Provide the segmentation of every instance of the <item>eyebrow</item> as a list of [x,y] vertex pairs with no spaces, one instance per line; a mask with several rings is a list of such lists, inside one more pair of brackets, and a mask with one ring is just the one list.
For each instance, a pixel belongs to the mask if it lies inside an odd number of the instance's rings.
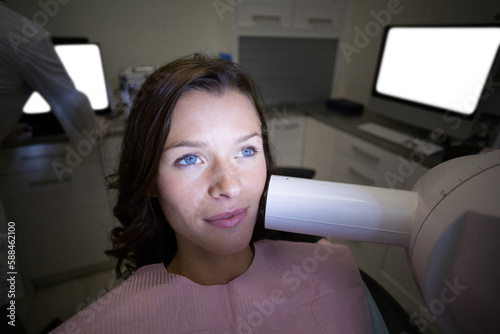
[[[198,148],[208,146],[207,142],[201,141],[180,140],[178,141],[173,143],[169,145],[164,147],[163,152],[165,152],[172,149],[182,147],[194,148]],[[242,143],[254,137],[260,137],[262,140],[262,136],[261,133],[257,132],[252,132],[250,133],[242,136],[238,138],[234,143],[238,144]]]

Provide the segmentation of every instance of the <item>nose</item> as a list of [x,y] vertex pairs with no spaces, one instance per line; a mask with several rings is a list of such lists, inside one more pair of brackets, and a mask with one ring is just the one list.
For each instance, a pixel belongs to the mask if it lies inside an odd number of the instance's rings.
[[213,198],[219,199],[222,198],[232,198],[236,197],[241,193],[242,187],[240,177],[236,167],[231,165],[230,163],[217,163],[213,166],[210,178],[209,195]]

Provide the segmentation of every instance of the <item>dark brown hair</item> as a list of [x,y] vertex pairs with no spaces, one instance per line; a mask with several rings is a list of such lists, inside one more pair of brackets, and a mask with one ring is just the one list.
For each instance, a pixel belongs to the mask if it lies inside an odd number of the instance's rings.
[[[167,221],[156,198],[149,195],[156,177],[163,146],[169,133],[173,111],[177,102],[182,95],[191,90],[199,90],[219,95],[229,90],[235,90],[245,95],[254,106],[260,119],[267,171],[267,183],[274,168],[274,163],[270,149],[267,127],[262,107],[259,102],[258,88],[246,70],[234,63],[224,60],[197,54],[176,60],[158,69],[147,78],[141,87],[135,99],[128,118],[123,140],[118,170],[111,178],[110,188],[117,190],[117,203],[113,211],[122,226],[115,227],[111,232],[112,248],[105,253],[118,259],[116,270],[118,275],[122,275],[122,265],[126,266],[129,273],[145,265],[156,263],[169,264],[178,249],[174,232]],[[260,200],[260,207],[252,241],[262,238],[264,231],[264,215],[265,193]]]

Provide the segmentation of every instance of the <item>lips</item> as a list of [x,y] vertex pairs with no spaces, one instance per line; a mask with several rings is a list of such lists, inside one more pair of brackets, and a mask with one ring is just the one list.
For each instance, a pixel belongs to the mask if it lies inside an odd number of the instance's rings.
[[246,216],[247,212],[247,208],[239,209],[218,214],[209,218],[205,219],[206,222],[217,227],[224,228],[230,228],[234,227],[238,225],[243,221]]

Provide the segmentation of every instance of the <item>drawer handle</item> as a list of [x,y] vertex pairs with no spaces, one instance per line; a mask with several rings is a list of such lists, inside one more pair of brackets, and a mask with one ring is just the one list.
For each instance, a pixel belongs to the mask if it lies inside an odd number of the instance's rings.
[[62,153],[57,153],[42,155],[23,155],[22,158],[23,160],[27,160],[45,158],[55,158],[64,157],[65,155],[65,153],[60,152]]
[[29,186],[32,187],[36,187],[54,184],[58,184],[63,182],[67,182],[71,180],[71,177],[67,176],[65,177],[63,177],[62,180],[61,180],[57,178],[53,178],[44,180],[36,181],[30,181]]
[[348,167],[348,172],[359,179],[361,179],[364,184],[369,185],[373,185],[375,184],[375,180],[371,179],[373,178],[368,177],[362,173],[351,167]]
[[353,145],[352,148],[353,151],[359,155],[360,155],[368,159],[373,161],[373,162],[377,163],[380,161],[380,157],[379,157],[368,152],[362,149],[355,145]]
[[279,24],[280,22],[280,16],[276,15],[255,15],[252,17],[254,22],[258,24]]
[[290,130],[300,128],[300,124],[298,123],[288,123],[285,121],[283,121],[276,124],[276,128],[280,130]]
[[332,19],[326,18],[309,18],[308,21],[311,25],[332,25]]

